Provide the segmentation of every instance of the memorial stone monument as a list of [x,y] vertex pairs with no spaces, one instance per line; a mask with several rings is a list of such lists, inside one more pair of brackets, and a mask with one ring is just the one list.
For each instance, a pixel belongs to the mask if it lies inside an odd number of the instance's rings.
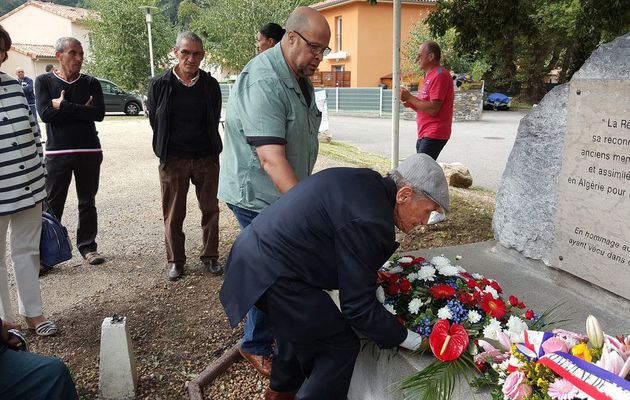
[[506,247],[516,249],[526,256],[563,270],[630,300],[630,145],[630,33],[599,47],[573,77],[570,83],[557,87],[545,97],[541,103],[521,121],[516,141],[505,170],[501,187],[497,195],[497,202],[493,225],[496,239]]

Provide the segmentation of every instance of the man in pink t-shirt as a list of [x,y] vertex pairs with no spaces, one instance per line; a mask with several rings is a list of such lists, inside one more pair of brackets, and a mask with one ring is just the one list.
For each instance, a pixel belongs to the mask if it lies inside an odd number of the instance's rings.
[[440,64],[441,50],[438,44],[432,41],[428,41],[421,44],[416,60],[420,67],[426,73],[416,99],[408,90],[402,88],[400,98],[405,107],[413,108],[417,113],[417,131],[418,137],[416,145],[417,153],[425,153],[436,159],[450,137],[452,124],[454,93],[454,85],[450,72]]

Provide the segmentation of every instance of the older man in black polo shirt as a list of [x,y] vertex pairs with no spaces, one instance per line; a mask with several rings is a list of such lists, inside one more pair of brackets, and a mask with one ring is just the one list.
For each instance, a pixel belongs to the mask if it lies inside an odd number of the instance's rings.
[[202,41],[199,36],[191,32],[183,32],[178,35],[174,51],[178,64],[151,80],[148,95],[148,106],[150,122],[153,130],[153,149],[160,162],[159,172],[160,176],[167,259],[167,276],[169,280],[176,280],[182,275],[186,261],[185,246],[185,236],[182,229],[186,213],[186,200],[190,182],[195,185],[197,198],[202,213],[203,247],[199,258],[210,273],[218,275],[223,272],[218,263],[218,230],[219,212],[217,196],[219,169],[219,155],[222,150],[222,144],[218,130],[221,108],[221,93],[217,80],[201,69],[200,64],[205,54]]

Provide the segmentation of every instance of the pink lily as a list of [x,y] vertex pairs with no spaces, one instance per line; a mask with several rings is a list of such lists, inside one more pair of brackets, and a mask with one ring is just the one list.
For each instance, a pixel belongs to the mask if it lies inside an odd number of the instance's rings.
[[616,375],[620,375],[624,366],[624,360],[615,348],[608,343],[604,343],[602,350],[602,354],[600,360],[595,364],[598,366]]

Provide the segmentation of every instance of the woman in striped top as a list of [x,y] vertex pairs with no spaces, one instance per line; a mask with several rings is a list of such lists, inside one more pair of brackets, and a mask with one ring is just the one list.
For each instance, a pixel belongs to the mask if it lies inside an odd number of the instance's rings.
[[[11,256],[14,267],[19,310],[29,328],[34,329],[38,335],[47,336],[58,332],[55,324],[45,319],[42,314],[42,302],[38,276],[39,272],[39,247],[42,223],[41,218],[43,201],[46,197],[45,184],[45,172],[39,132],[35,118],[31,113],[21,87],[15,79],[0,71],[0,316],[3,320],[12,321],[14,317],[10,301],[6,257],[6,236],[10,225]],[[11,37],[0,25],[0,66],[7,58],[7,52],[11,46]]]

